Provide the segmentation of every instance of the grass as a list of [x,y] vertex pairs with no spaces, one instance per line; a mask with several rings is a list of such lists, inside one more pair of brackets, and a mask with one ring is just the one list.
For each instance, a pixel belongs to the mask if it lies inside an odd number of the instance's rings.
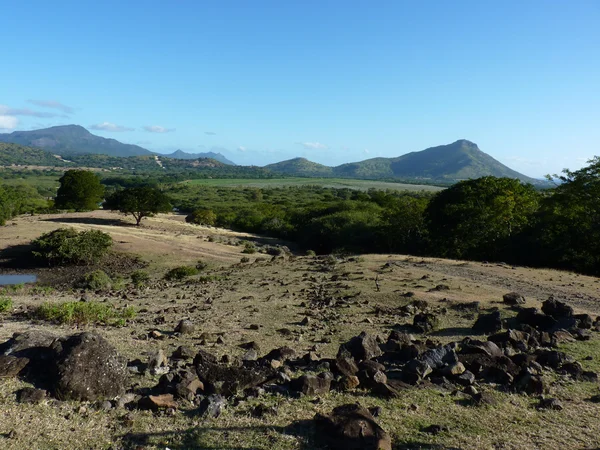
[[284,178],[282,179],[200,179],[183,181],[185,184],[205,186],[228,187],[254,187],[258,188],[277,187],[300,186],[318,186],[330,188],[346,188],[366,191],[370,189],[374,189],[404,191],[437,191],[445,189],[437,186],[425,185],[418,185],[370,180],[339,179],[335,178]]
[[6,312],[11,310],[13,306],[13,302],[11,298],[4,296],[0,296],[0,313]]
[[76,324],[100,324],[122,326],[126,320],[135,317],[135,312],[134,308],[130,306],[120,310],[109,304],[97,302],[66,302],[64,303],[45,303],[36,308],[33,313],[33,318],[60,324],[65,324],[69,325]]

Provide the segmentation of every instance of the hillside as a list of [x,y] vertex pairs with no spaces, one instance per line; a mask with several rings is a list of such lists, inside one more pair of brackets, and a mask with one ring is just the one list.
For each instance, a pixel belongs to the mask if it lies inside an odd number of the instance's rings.
[[113,139],[109,139],[94,135],[81,126],[77,125],[65,125],[30,131],[17,131],[7,134],[0,134],[0,142],[14,143],[26,146],[40,148],[64,156],[70,156],[74,154],[103,154],[111,156],[119,156],[123,157],[145,155],[149,155],[153,153],[137,145],[125,144]]
[[220,153],[210,152],[192,153],[188,153],[181,150],[176,150],[175,152],[168,154],[160,155],[158,156],[174,159],[195,160],[193,159],[207,158],[215,160],[225,164],[232,165],[237,165],[228,159]]
[[48,166],[54,166],[59,167],[68,166],[69,164],[60,158],[47,151],[35,148],[28,147],[17,144],[0,142],[0,166],[25,165]]
[[334,167],[329,167],[309,161],[303,158],[298,158],[266,166],[270,170],[292,176],[328,176],[350,178],[375,179],[388,179],[393,178],[402,179],[438,181],[452,181],[489,176],[517,178],[523,181],[539,185],[539,181],[515,171],[504,165],[479,149],[476,144],[466,140],[460,140],[451,144],[434,147],[417,152],[413,152],[394,158],[374,158],[358,162],[344,164]]

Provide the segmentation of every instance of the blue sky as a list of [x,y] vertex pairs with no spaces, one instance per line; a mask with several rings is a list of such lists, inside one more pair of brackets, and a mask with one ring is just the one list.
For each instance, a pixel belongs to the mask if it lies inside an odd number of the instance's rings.
[[329,165],[381,156],[395,156],[464,138],[476,142],[482,150],[523,173],[534,176],[580,167],[600,150],[600,1],[508,1],[498,2],[476,1],[242,1],[22,1],[2,9],[0,85],[0,133],[73,123],[82,125],[97,134],[165,153],[179,148],[190,152],[219,151],[237,163],[261,165],[300,156]]

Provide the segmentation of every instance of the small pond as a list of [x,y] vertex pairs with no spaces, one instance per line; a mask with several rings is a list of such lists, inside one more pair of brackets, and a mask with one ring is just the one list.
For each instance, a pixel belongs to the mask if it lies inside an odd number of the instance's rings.
[[32,274],[13,274],[9,275],[0,275],[0,286],[5,285],[12,285],[28,283],[33,283],[37,281],[37,276]]

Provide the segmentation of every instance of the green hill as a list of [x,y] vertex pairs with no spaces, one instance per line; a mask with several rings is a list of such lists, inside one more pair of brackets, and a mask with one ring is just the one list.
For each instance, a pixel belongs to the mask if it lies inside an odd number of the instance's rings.
[[49,152],[43,150],[24,146],[17,144],[0,142],[0,166],[27,165],[62,167],[70,165],[60,157],[56,156]]
[[333,176],[333,169],[327,166],[312,162],[305,158],[294,158],[294,159],[283,161],[265,166],[265,168],[274,172],[290,175],[308,177],[329,177]]

